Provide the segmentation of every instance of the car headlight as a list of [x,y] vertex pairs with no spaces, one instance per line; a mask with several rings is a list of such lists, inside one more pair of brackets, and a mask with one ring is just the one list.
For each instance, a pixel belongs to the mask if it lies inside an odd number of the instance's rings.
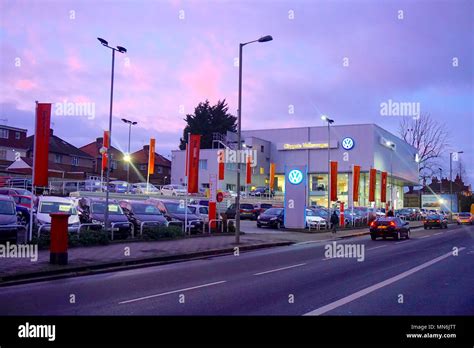
[[261,216],[260,218],[260,215],[258,215],[257,220],[260,220]]
[[277,217],[274,217],[269,220],[271,221],[276,221],[277,219]]

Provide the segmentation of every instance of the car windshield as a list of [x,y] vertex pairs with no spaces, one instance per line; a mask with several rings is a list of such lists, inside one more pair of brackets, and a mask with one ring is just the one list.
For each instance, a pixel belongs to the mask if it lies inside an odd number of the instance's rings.
[[266,215],[276,215],[274,216],[281,214],[281,213],[283,209],[281,208],[271,208],[267,210],[263,213]]
[[306,211],[306,215],[309,216],[320,216],[314,211],[309,209],[307,210]]
[[32,194],[31,192],[25,189],[20,189],[14,188],[15,192],[19,195],[31,196]]
[[459,216],[462,217],[469,217],[472,215],[469,213],[459,213]]
[[[105,214],[105,202],[96,202],[91,204],[91,212],[94,214]],[[119,205],[115,204],[109,204],[109,208],[108,210],[110,215],[121,215],[124,213],[123,212]]]
[[427,219],[438,219],[441,217],[438,215],[431,215],[427,216]]
[[0,215],[14,215],[15,213],[15,209],[13,203],[14,202],[1,200],[0,203]]
[[132,204],[132,209],[135,214],[148,215],[161,215],[161,213],[154,205],[148,204]]
[[[181,207],[180,204],[176,203],[165,203],[165,206],[167,210],[169,213],[178,214],[185,214],[186,212],[186,210],[184,206]],[[193,213],[188,206],[187,213],[189,214],[193,214]]]
[[76,209],[73,207],[71,203],[65,202],[56,202],[49,201],[45,202],[41,202],[40,205],[39,209],[39,213],[45,214],[56,213],[68,213],[74,215],[78,214],[77,213]]
[[254,209],[254,206],[251,204],[240,204],[241,209]]

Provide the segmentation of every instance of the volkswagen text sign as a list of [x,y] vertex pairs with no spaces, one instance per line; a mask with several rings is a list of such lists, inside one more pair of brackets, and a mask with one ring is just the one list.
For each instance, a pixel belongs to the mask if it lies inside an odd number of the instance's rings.
[[307,191],[307,168],[304,164],[300,166],[285,166],[285,220],[284,225],[288,228],[305,228],[305,215]]

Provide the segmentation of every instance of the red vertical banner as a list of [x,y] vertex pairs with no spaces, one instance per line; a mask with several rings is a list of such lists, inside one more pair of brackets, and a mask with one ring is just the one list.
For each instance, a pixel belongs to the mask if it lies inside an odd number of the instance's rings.
[[387,183],[387,172],[382,172],[381,175],[381,195],[380,199],[382,203],[385,203],[386,201]]
[[223,162],[219,162],[218,167],[218,180],[224,180],[225,174],[225,163]]
[[[104,131],[102,147],[107,149],[109,146],[109,133],[108,131]],[[103,152],[105,153],[102,153],[102,170],[104,170],[105,172],[107,165],[107,152]]]
[[190,138],[188,146],[188,193],[198,193],[198,187],[199,167],[199,163],[200,143],[201,135],[190,135]]
[[375,196],[376,178],[376,169],[370,169],[369,180],[369,202],[374,202],[375,200]]
[[246,184],[251,184],[252,180],[252,174],[251,163],[252,159],[251,156],[249,156],[247,157],[246,170]]
[[269,180],[270,190],[272,190],[274,189],[275,175],[275,163],[270,163],[270,176]]
[[216,202],[214,201],[210,201],[209,204],[209,209],[208,213],[209,225],[211,229],[217,228],[216,227],[216,221],[211,221],[216,219]]
[[148,173],[149,175],[154,174],[155,160],[155,139],[153,138],[150,139],[148,162]]
[[331,184],[330,191],[330,197],[331,201],[337,201],[337,182],[338,166],[338,162],[336,161],[331,161],[330,164],[330,186]]
[[48,164],[49,144],[50,132],[51,110],[51,103],[37,103],[36,112],[36,124],[34,142],[34,162],[33,166],[34,172],[34,181],[33,185],[36,186],[43,187],[48,185]]
[[354,165],[353,168],[353,188],[352,186],[353,194],[353,202],[358,202],[359,200],[359,193],[360,177],[360,173],[361,167],[357,165]]
[[345,224],[344,211],[344,202],[341,202],[340,205],[340,227],[344,228]]

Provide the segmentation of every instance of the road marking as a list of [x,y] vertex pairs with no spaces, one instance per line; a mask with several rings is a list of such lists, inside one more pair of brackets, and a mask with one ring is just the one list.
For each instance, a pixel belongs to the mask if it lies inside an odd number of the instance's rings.
[[[320,315],[328,312],[353,301],[370,293],[391,284],[417,272],[453,255],[453,252],[449,252],[436,258],[422,264],[386,280],[361,290],[343,298],[316,309],[303,315],[307,316],[311,315],[312,316]],[[462,247],[457,250],[461,251],[465,249],[465,247]]]
[[409,240],[404,240],[402,241],[396,242],[393,244],[398,244],[407,242]]
[[382,246],[378,246],[373,248],[368,248],[367,251],[376,249],[380,248],[387,247],[387,245],[380,245]]
[[167,295],[180,292],[192,290],[200,288],[207,287],[214,285],[225,283],[227,281],[219,281],[217,282],[209,283],[193,287],[186,288],[167,292],[143,297],[119,302],[119,304],[124,304],[143,300],[158,297]]
[[302,264],[298,264],[281,268],[271,270],[267,271],[261,272],[254,274],[255,276],[279,271],[293,268],[301,266],[306,265],[306,263],[300,263]]
[[427,235],[425,236],[419,237],[419,239],[421,239],[426,238],[431,236],[432,235]]
[[437,233],[433,234],[435,235],[439,235],[443,233],[444,232],[439,232]]
[[294,246],[309,244],[316,243],[321,243],[331,241],[329,238],[328,240],[323,240],[311,241],[299,242],[292,245]]

